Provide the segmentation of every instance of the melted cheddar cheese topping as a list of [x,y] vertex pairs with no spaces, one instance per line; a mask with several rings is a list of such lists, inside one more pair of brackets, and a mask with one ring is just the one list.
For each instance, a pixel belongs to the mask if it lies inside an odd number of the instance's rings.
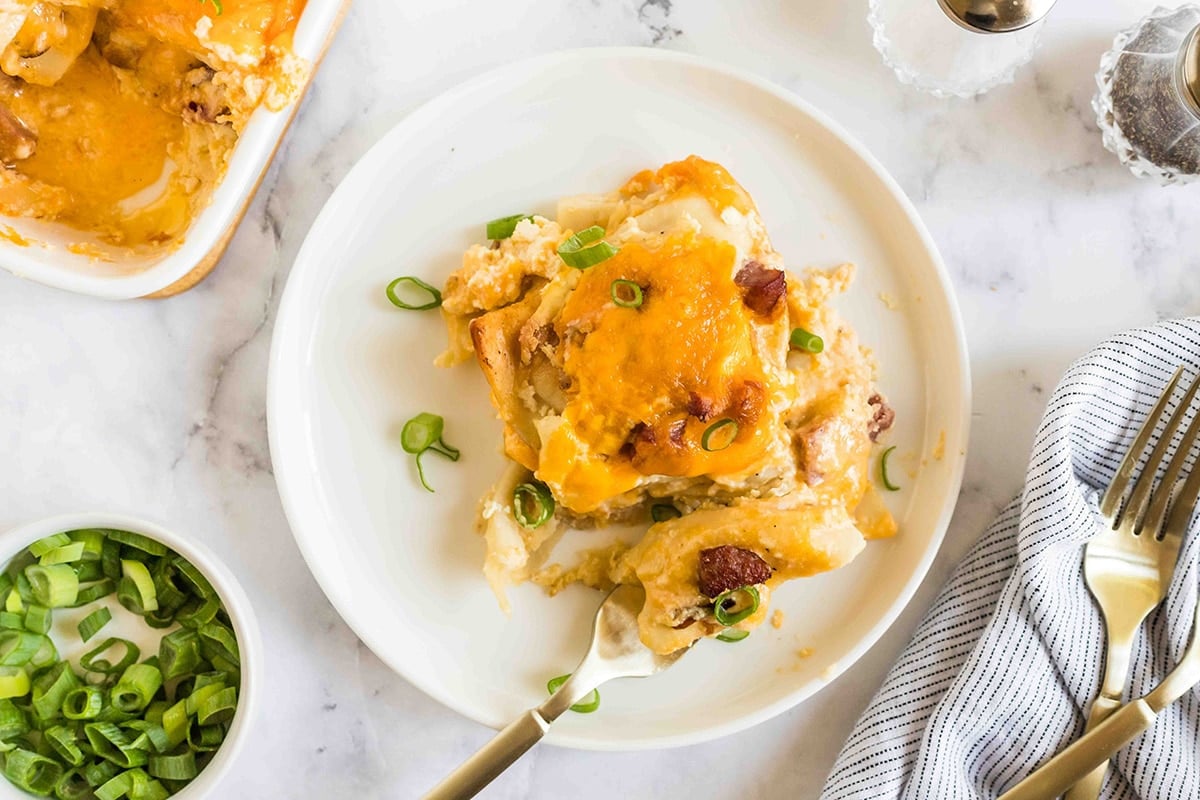
[[[729,243],[686,232],[652,247],[636,241],[624,245],[616,256],[583,273],[555,323],[557,336],[564,344],[563,369],[571,384],[562,423],[548,436],[537,473],[539,478],[558,489],[567,507],[584,513],[636,486],[644,475],[663,475],[685,477],[739,473],[753,466],[765,453],[763,402],[773,379],[764,369],[754,336],[754,321],[734,280],[739,254]],[[705,450],[701,442],[705,429],[731,418],[737,424],[737,435],[726,448]],[[610,288],[614,280],[630,280],[642,287],[644,302],[636,310],[613,303]]]
[[291,54],[291,35],[304,0],[225,0],[221,11],[201,0],[78,0],[70,5],[34,0],[19,0],[0,13],[0,159],[8,169],[0,171],[0,213],[58,222],[92,233],[103,244],[134,249],[176,244],[224,174],[229,155],[250,113],[261,104],[278,107],[294,94],[308,68]]

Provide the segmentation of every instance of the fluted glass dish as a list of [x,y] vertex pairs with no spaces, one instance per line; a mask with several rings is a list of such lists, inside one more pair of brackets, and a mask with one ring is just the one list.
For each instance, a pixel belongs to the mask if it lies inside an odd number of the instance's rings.
[[1185,86],[1184,59],[1188,43],[1200,25],[1200,5],[1187,5],[1172,9],[1160,7],[1133,26],[1117,35],[1110,50],[1102,56],[1096,79],[1098,89],[1092,103],[1105,147],[1119,158],[1135,175],[1166,184],[1194,182],[1200,175],[1200,108]]
[[873,30],[873,43],[887,65],[893,70],[900,81],[940,97],[970,97],[1012,81],[1018,68],[1029,62],[1038,43],[1043,22],[1009,33],[988,34],[970,32],[952,21],[941,8],[937,0],[869,0],[868,20]]

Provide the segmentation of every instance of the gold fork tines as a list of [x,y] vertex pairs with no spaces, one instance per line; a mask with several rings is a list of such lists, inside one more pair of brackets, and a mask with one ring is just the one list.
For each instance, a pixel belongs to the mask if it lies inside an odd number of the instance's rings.
[[[1086,581],[1102,612],[1106,627],[1107,647],[1101,692],[1091,707],[1086,730],[1091,730],[1119,707],[1128,677],[1130,654],[1134,638],[1144,618],[1163,600],[1175,567],[1183,535],[1200,495],[1200,469],[1193,468],[1172,503],[1172,496],[1200,434],[1200,412],[1194,414],[1169,461],[1166,456],[1200,389],[1200,373],[1190,384],[1166,422],[1152,449],[1153,432],[1165,414],[1182,376],[1183,368],[1179,367],[1136,435],[1100,503],[1101,523],[1096,534],[1088,542],[1084,562]],[[1101,766],[1071,788],[1065,800],[1097,800],[1107,767]],[[1149,452],[1136,479],[1132,476],[1149,448]],[[1161,478],[1155,480],[1165,461],[1166,467]]]

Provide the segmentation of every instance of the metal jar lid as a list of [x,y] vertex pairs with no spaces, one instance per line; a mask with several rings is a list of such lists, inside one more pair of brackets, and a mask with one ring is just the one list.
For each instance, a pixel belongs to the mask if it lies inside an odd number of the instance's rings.
[[1181,93],[1192,112],[1200,118],[1200,26],[1196,26],[1188,36],[1181,55],[1180,72],[1182,87]]

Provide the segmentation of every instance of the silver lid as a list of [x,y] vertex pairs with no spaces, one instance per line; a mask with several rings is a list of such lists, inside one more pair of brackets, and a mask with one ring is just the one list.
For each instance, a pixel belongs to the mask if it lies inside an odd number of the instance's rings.
[[1200,26],[1196,26],[1189,35],[1182,51],[1180,67],[1180,72],[1183,91],[1181,93],[1193,113],[1200,117]]

